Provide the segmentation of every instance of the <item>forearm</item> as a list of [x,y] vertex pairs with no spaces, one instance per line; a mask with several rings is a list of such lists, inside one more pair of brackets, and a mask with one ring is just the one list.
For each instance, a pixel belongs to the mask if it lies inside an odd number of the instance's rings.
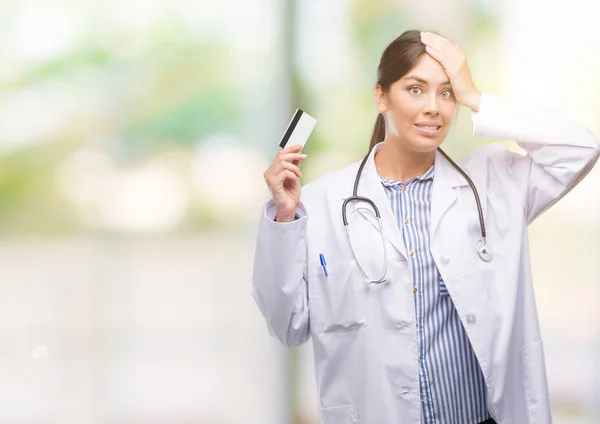
[[306,235],[307,215],[301,206],[299,210],[303,217],[295,221],[284,223],[274,222],[271,210],[267,207],[261,220],[257,242],[255,255],[253,279],[253,296],[271,331],[282,343],[288,346],[300,345],[309,339],[309,314],[307,282],[304,277],[306,264]]

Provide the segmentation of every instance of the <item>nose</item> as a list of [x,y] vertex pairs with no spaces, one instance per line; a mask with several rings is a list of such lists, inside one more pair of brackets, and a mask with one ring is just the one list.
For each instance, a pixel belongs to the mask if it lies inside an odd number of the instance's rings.
[[437,115],[439,112],[438,100],[437,95],[433,94],[429,96],[427,96],[426,104],[424,109],[424,113],[428,115]]

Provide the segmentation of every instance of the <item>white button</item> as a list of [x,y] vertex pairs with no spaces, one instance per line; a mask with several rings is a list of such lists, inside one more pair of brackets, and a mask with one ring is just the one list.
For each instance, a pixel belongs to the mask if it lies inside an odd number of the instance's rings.
[[472,324],[476,323],[476,316],[474,315],[467,315],[467,323]]
[[441,258],[440,257],[442,263],[447,264],[450,260],[449,256],[445,255],[442,255]]

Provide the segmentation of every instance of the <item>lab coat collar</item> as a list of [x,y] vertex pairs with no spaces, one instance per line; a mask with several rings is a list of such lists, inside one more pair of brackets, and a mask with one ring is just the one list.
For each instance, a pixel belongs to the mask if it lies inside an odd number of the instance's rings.
[[[370,152],[360,180],[357,195],[370,198],[377,206],[380,212],[386,238],[406,260],[407,254],[402,235],[388,199],[381,178],[378,173],[374,161],[374,156],[381,146],[377,145]],[[435,178],[433,178],[430,221],[430,236],[432,240],[438,225],[445,212],[450,208],[457,198],[460,187],[469,186],[465,178],[437,151],[435,159]],[[484,187],[478,187],[480,199],[485,199]],[[378,228],[377,223],[372,219],[373,225]]]
[[437,149],[434,163],[436,168],[436,177],[439,185],[450,187],[456,187],[467,186],[469,185],[467,181],[446,159]]
[[[396,180],[386,179],[380,178],[383,185],[388,187],[395,186],[400,186],[407,185],[416,180],[423,181],[429,180],[433,180],[435,175],[434,164],[423,174],[415,177],[408,181],[404,182],[404,183]],[[382,148],[384,143],[380,142],[374,146],[373,151],[377,154]]]
[[382,184],[387,187],[408,185],[415,181],[424,181],[433,180],[435,172],[433,164],[425,173],[419,176],[413,178],[403,183],[397,180],[385,179],[381,178]]

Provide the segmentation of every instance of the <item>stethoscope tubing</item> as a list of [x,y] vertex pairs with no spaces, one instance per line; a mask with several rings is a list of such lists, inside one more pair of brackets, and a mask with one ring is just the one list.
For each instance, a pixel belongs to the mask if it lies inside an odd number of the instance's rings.
[[[373,209],[381,231],[384,251],[384,256],[386,256],[386,246],[384,232],[380,212],[373,200],[363,196],[358,196],[358,187],[363,169],[370,155],[370,151],[362,161],[357,172],[355,179],[352,196],[345,199],[342,205],[342,218],[343,222],[353,255],[354,255],[359,267],[366,278],[365,283],[372,283],[379,284],[388,281],[387,274],[387,257],[384,257],[384,271],[382,277],[376,280],[370,278],[360,263],[357,257],[353,247],[349,230],[346,211],[348,204],[354,201],[360,201],[368,203]],[[476,242],[476,250],[481,259],[485,262],[491,262],[493,255],[487,244],[487,236],[484,217],[478,192],[472,180],[467,173],[446,154],[439,146],[438,150],[447,161],[463,176],[470,186],[474,195],[478,211],[481,235],[481,239]]]

